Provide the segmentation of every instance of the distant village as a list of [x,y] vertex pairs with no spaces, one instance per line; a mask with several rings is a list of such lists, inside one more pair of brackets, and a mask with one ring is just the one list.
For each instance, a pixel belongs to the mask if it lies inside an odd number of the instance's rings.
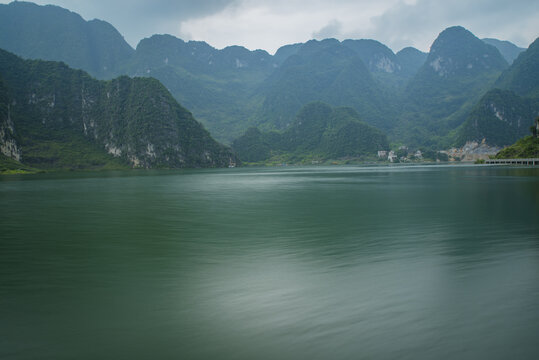
[[434,151],[411,150],[406,146],[401,146],[396,150],[384,151],[386,150],[378,151],[377,154],[379,160],[386,160],[392,163],[403,162],[419,162],[427,160],[434,160],[438,162],[445,161],[456,161],[473,162],[479,160],[486,160],[495,155],[502,149],[501,147],[489,146],[484,140],[481,142],[469,141],[462,148],[452,148],[448,150]]
[[413,152],[408,152],[408,147],[404,146],[400,146],[398,151],[378,151],[377,155],[380,160],[388,159],[387,160],[392,163],[397,162],[406,162],[415,160],[419,160],[419,161],[423,160],[423,154],[420,149]]

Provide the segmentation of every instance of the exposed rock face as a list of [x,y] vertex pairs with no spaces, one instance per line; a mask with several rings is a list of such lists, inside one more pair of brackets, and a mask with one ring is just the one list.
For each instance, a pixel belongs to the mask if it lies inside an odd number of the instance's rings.
[[16,139],[15,127],[11,118],[11,104],[7,89],[4,85],[3,79],[0,77],[0,153],[15,160],[20,161],[22,156],[22,153],[19,145]]
[[463,147],[459,148],[453,148],[447,151],[447,154],[451,157],[455,158],[459,158],[463,161],[474,161],[480,159],[487,159],[491,156],[496,155],[502,148],[498,146],[491,146],[486,143],[486,139],[484,139],[480,142],[474,141],[468,141]]
[[10,117],[9,105],[8,103],[7,110],[7,116],[4,115],[3,118],[0,118],[0,152],[6,156],[15,160],[20,161],[22,160],[22,152],[15,138],[15,130],[13,122]]

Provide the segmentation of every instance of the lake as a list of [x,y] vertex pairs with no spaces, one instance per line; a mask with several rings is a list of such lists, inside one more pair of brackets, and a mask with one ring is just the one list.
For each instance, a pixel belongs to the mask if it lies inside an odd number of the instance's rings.
[[0,177],[0,359],[470,359],[539,359],[539,168],[458,165],[434,166],[371,166],[300,167],[47,174]]

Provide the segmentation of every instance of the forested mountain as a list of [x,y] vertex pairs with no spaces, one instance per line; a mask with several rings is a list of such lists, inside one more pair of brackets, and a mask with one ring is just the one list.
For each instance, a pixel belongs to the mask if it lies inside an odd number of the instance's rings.
[[396,55],[397,60],[401,67],[401,73],[406,76],[413,77],[425,62],[427,58],[428,54],[420,51],[412,47],[406,47],[399,51]]
[[458,132],[457,144],[461,144],[469,140],[478,140],[485,139],[489,144],[503,146],[512,144],[518,139],[529,134],[529,129],[535,119],[539,114],[539,39],[536,39],[527,50],[520,54],[510,67],[500,75],[494,86],[499,89],[492,89],[481,99]]
[[394,52],[383,44],[375,40],[367,39],[355,40],[347,39],[342,42],[343,45],[355,51],[367,67],[372,72],[399,73],[401,72],[401,67]]
[[463,122],[471,109],[493,84],[502,71],[508,66],[506,61],[495,47],[484,43],[467,30],[461,27],[452,27],[443,31],[434,42],[426,61],[407,86],[406,93],[402,100],[402,107],[396,130],[401,135],[404,142],[429,145],[439,145],[440,138],[446,136],[450,130],[455,128]]
[[290,125],[296,113],[306,104],[315,101],[322,101],[334,106],[346,106],[354,108],[361,113],[364,120],[369,123],[384,128],[387,124],[382,113],[383,106],[387,105],[378,86],[373,77],[356,52],[334,39],[327,39],[322,41],[312,40],[301,46],[298,52],[290,57],[265,81],[261,90],[264,100],[258,121],[267,128],[283,129]]
[[495,89],[488,92],[478,103],[471,112],[466,121],[459,130],[457,145],[461,145],[468,141],[482,141],[484,138],[489,145],[505,146],[513,143],[518,139],[529,134],[529,130],[536,116],[539,115],[539,97],[531,98],[518,96],[514,92],[506,90]]
[[[469,138],[462,130],[471,113],[480,114],[480,100],[502,99],[502,93],[486,93],[495,88],[512,91],[519,96],[533,97],[538,88],[537,66],[528,55],[515,60],[513,69],[498,77],[521,49],[508,42],[491,39],[480,40],[467,30],[458,26],[445,29],[433,44],[429,55],[413,48],[404,48],[396,54],[384,44],[374,40],[347,40],[340,42],[334,39],[286,45],[280,48],[273,56],[262,50],[251,51],[239,46],[231,46],[220,50],[200,41],[184,41],[169,35],[155,35],[140,42],[134,51],[111,25],[98,20],[86,21],[76,14],[55,6],[40,6],[29,3],[16,2],[0,6],[0,48],[6,48],[23,57],[61,60],[73,67],[80,68],[97,77],[109,79],[121,75],[157,78],[183,106],[187,106],[217,139],[230,143],[252,125],[264,130],[284,130],[295,122],[295,113],[311,101],[322,101],[331,105],[355,108],[364,121],[388,133],[392,141],[413,146],[425,146],[440,149]],[[534,101],[524,100],[515,105],[517,109],[535,108]],[[504,107],[514,98],[508,95],[503,97]],[[482,129],[476,135],[485,133]]]
[[526,51],[522,52],[514,62],[510,68],[505,71],[495,83],[495,87],[510,90],[521,96],[538,97],[539,95],[539,38],[537,38],[529,47]]
[[3,154],[29,165],[40,168],[100,168],[110,166],[157,167],[192,167],[225,166],[236,160],[229,150],[212,139],[207,131],[192,117],[191,113],[179,105],[157,80],[149,78],[130,78],[125,76],[109,81],[99,81],[92,78],[84,71],[70,69],[64,63],[35,60],[25,60],[0,49],[0,75],[3,79],[3,84],[0,88],[0,138]]
[[60,7],[50,5],[40,6],[32,3],[16,1],[6,5],[0,3],[0,48],[9,51],[25,58],[61,61],[66,63],[73,68],[82,69],[94,76],[102,79],[111,78],[120,74],[120,69],[129,59],[133,55],[134,51],[117,30],[109,23],[99,20],[85,21],[81,16]]
[[510,64],[517,58],[520,53],[526,50],[525,48],[521,48],[512,43],[508,41],[502,41],[497,39],[489,38],[485,38],[481,40],[488,44],[495,46],[500,52],[507,62]]
[[306,105],[299,111],[293,123],[282,132],[270,132],[262,133],[256,128],[251,128],[241,137],[234,141],[233,148],[241,160],[251,162],[263,161],[276,156],[297,162],[307,158],[326,159],[334,159],[346,157],[359,157],[367,155],[374,155],[379,150],[386,150],[390,147],[387,138],[381,131],[361,121],[358,113],[353,108],[333,108],[321,102],[315,102]]
[[135,54],[124,68],[124,72],[132,76],[151,76],[161,81],[179,102],[195,113],[200,120],[220,139],[230,140],[238,136],[245,130],[248,119],[252,113],[251,98],[255,89],[277,66],[270,55],[263,50],[251,51],[239,46],[233,46],[218,50],[204,42],[196,41],[187,42],[169,35],[155,35],[150,38],[144,39],[138,44]]

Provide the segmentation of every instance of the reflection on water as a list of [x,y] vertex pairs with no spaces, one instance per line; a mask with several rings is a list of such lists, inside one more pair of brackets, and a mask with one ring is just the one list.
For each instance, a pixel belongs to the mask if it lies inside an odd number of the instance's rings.
[[476,359],[539,358],[536,338],[539,333],[539,169],[465,166],[323,167],[129,172],[49,175],[1,178],[0,305],[0,353],[1,359],[149,359],[218,359],[333,358]]

